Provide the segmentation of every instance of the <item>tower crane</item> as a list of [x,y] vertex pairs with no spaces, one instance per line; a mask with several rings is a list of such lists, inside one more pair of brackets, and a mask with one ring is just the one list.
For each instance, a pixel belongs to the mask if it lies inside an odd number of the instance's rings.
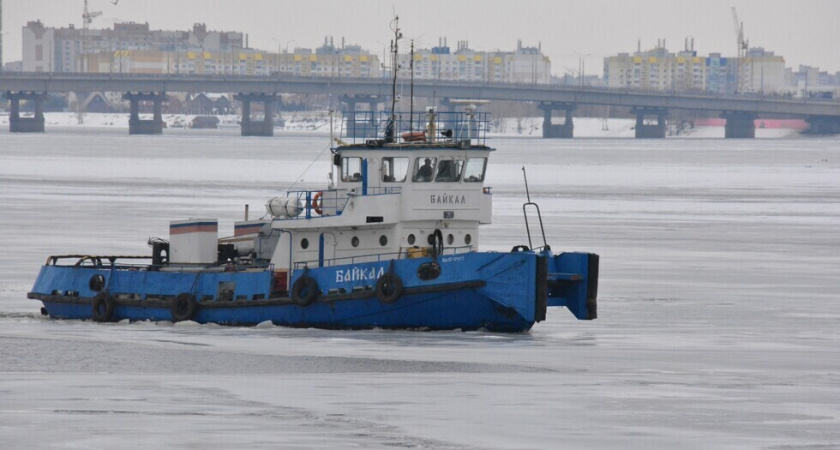
[[733,18],[734,26],[734,30],[736,35],[737,43],[737,57],[744,57],[748,49],[748,41],[744,39],[743,23],[738,20],[737,12],[735,7],[731,8]]
[[90,12],[88,6],[88,0],[84,0],[84,9],[82,17],[83,17],[83,28],[86,32],[89,25],[92,23],[93,19],[102,15],[102,11],[96,11]]
[[2,0],[0,0],[0,72],[4,71],[3,70],[3,52],[2,54],[3,41],[2,34],[3,36],[2,23]]

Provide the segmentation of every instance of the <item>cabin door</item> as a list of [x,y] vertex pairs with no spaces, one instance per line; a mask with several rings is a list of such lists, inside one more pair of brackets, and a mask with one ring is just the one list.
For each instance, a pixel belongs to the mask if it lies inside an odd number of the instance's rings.
[[335,264],[334,257],[335,259],[335,253],[336,241],[335,236],[331,233],[321,233],[319,237],[319,267],[331,266]]

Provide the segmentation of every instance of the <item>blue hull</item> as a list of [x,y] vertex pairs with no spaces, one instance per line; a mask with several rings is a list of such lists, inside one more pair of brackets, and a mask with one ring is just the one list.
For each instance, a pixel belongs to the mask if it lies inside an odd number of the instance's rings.
[[[579,319],[595,318],[595,287],[597,283],[597,255],[570,253],[554,255],[547,251],[539,253],[529,251],[512,253],[470,253],[438,257],[369,262],[295,270],[289,283],[289,292],[272,291],[273,271],[269,269],[233,271],[172,272],[156,270],[152,267],[85,267],[44,265],[29,297],[43,302],[47,314],[56,319],[133,320],[173,321],[182,320],[230,325],[253,325],[267,321],[283,326],[340,329],[382,328],[395,329],[483,329],[505,332],[528,331],[535,322],[543,320],[547,306],[567,306]],[[386,276],[398,278],[397,293],[378,281]],[[175,305],[182,296],[191,297],[193,306],[180,310]],[[304,281],[311,283],[302,289],[290,288]],[[103,282],[99,285],[94,282],[95,277]]]

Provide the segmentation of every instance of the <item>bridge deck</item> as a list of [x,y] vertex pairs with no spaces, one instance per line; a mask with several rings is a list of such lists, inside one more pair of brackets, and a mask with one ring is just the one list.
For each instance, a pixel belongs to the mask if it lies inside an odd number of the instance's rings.
[[[417,97],[462,98],[509,101],[555,102],[647,108],[680,109],[718,111],[745,112],[767,115],[840,117],[840,100],[793,99],[778,97],[724,96],[553,85],[511,84],[416,80],[414,89]],[[0,91],[68,92],[73,91],[156,92],[233,92],[274,94],[281,93],[330,93],[335,95],[390,96],[390,82],[386,79],[359,78],[274,76],[107,74],[47,73],[0,72]]]

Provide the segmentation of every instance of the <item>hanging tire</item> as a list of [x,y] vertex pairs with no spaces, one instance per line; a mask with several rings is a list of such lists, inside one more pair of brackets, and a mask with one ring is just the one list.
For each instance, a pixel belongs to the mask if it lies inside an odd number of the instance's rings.
[[315,279],[307,275],[302,275],[293,283],[291,295],[293,303],[300,306],[308,306],[318,297],[318,286]]
[[385,273],[377,279],[376,288],[376,294],[379,300],[383,304],[392,304],[399,300],[402,294],[404,289],[402,281],[396,274],[390,273]]
[[106,292],[101,292],[94,297],[92,308],[92,317],[95,322],[109,322],[113,320],[115,309],[115,303],[113,298]]
[[192,320],[197,312],[198,308],[198,304],[195,296],[187,293],[181,293],[176,296],[172,303],[171,308],[172,322],[178,322]]
[[440,256],[444,253],[443,235],[440,229],[435,229],[433,233],[434,238],[433,249],[435,255]]

